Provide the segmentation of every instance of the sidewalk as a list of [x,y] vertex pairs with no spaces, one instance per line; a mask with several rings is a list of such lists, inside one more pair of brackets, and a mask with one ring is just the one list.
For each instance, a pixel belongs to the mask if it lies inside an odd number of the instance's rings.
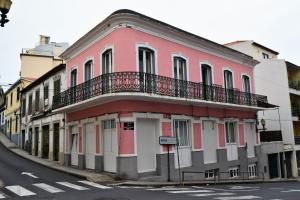
[[[32,161],[39,164],[52,169],[66,173],[83,178],[87,179],[87,180],[100,183],[107,182],[114,182],[113,178],[107,175],[93,172],[85,170],[81,170],[61,165],[56,162],[44,159],[39,158],[35,156],[30,155],[29,153],[21,149],[15,144],[8,139],[4,134],[0,133],[0,141],[7,149],[16,154],[19,156]],[[1,187],[1,181],[0,179],[0,189]]]

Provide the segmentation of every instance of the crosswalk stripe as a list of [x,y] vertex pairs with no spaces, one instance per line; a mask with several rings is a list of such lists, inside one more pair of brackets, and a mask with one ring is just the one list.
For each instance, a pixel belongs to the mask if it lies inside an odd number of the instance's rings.
[[67,182],[55,182],[58,184],[71,188],[77,190],[90,190],[88,188],[81,186],[77,185]]
[[190,194],[190,196],[202,197],[209,196],[223,196],[236,195],[233,193],[223,192],[225,193],[210,193],[196,194]]
[[149,191],[164,191],[179,190],[188,190],[191,188],[173,188],[169,187],[171,188],[166,187],[164,188],[156,188],[146,189]]
[[38,183],[36,184],[32,184],[35,186],[46,191],[52,193],[56,193],[63,192],[65,191],[58,188],[52,186],[44,183]]
[[14,193],[18,195],[19,196],[29,196],[36,195],[36,193],[34,193],[18,185],[14,185],[16,186],[6,186],[5,188]]
[[262,197],[254,196],[248,195],[250,196],[241,196],[227,197],[217,197],[213,199],[222,200],[245,200],[258,199]]
[[209,193],[214,191],[211,190],[183,190],[179,191],[165,191],[168,193],[178,194],[191,193]]
[[82,180],[84,181],[77,181],[79,182],[90,186],[102,189],[110,189],[111,187],[106,186],[95,183],[94,182],[86,181]]

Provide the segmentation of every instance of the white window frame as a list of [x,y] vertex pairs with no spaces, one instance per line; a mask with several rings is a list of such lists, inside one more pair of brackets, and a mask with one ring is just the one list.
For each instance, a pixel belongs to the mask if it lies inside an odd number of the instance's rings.
[[[157,56],[157,52],[156,48],[152,46],[146,42],[144,43],[137,43],[136,46],[136,68],[137,72],[140,72],[139,67],[139,48],[147,48],[153,51],[154,53],[154,66],[155,64],[154,68],[155,72],[153,73],[156,75],[158,75],[158,65]],[[145,64],[143,67],[144,72],[146,71],[145,68]]]
[[[91,79],[90,80],[94,78],[94,58],[92,57],[88,57],[84,63],[83,66],[83,82],[85,82],[88,80],[85,80],[85,65],[89,62],[91,61],[92,65],[91,63]],[[77,72],[78,74],[78,71]]]
[[224,89],[225,87],[225,73],[224,75],[225,71],[230,71],[232,74],[232,78],[233,90],[235,87],[235,82],[234,73],[232,69],[228,67],[224,67],[222,70],[222,74],[223,84]]
[[228,172],[229,170],[229,178],[235,178],[239,177],[240,169],[238,166],[236,167],[229,168]]
[[212,82],[212,86],[214,83],[214,68],[212,64],[206,61],[207,62],[200,62],[200,67],[199,65],[200,69],[200,82],[204,83],[203,82],[203,78],[202,69],[202,65],[206,65],[210,66],[211,70],[211,74],[212,78],[211,76]]
[[111,50],[111,73],[113,73],[115,71],[114,66],[114,47],[113,45],[109,45],[107,46],[101,50],[100,55],[100,65],[99,63],[100,67],[100,72],[101,76],[103,73],[102,66],[103,68],[102,63],[102,59],[103,55],[106,51]]
[[218,169],[212,169],[208,170],[205,170],[205,175],[204,173],[205,179],[215,179],[213,178],[218,177]]
[[244,73],[241,74],[242,86],[242,91],[245,92],[244,77],[244,76],[248,77],[249,81],[249,85],[250,91],[249,90],[250,94],[252,92],[252,88],[250,76],[248,74]]
[[[178,136],[178,143],[178,147],[191,147],[191,134],[190,121],[187,119],[173,119],[173,123],[171,124],[173,124],[172,129],[173,127],[173,134],[176,138]],[[180,145],[181,138],[180,137],[179,131],[180,130],[177,130],[178,135],[177,135],[176,136],[175,127],[175,123],[178,122],[186,122],[186,126],[187,130],[186,129],[187,137],[187,144],[183,145]],[[178,124],[178,128],[179,129],[179,125]]]
[[76,77],[76,85],[74,86],[78,85],[78,73],[79,75],[78,71],[78,67],[76,66],[74,67],[72,67],[70,71],[69,86],[70,87],[72,87],[71,83],[72,81],[72,72],[75,70],[77,70]]
[[257,175],[257,164],[255,163],[251,164],[249,164],[248,167],[248,174],[249,178],[253,178],[257,177],[258,173]]
[[[235,120],[227,120],[227,122],[226,120],[224,124],[225,132],[225,140],[226,144],[237,144],[238,142],[238,122]],[[234,123],[235,132],[234,133],[234,137],[235,141],[233,143],[232,140],[231,135],[229,132],[230,141],[227,141],[227,129],[226,124],[228,123]]]
[[[172,77],[175,78],[174,69],[175,65],[174,67],[174,59],[177,57],[184,59],[186,62],[186,80],[184,81],[188,81],[190,80],[189,77],[189,62],[188,58],[181,53],[177,53],[179,54],[172,54],[171,60],[172,66]],[[179,69],[177,72],[177,77],[179,77],[178,74],[179,76],[178,72],[179,74]]]

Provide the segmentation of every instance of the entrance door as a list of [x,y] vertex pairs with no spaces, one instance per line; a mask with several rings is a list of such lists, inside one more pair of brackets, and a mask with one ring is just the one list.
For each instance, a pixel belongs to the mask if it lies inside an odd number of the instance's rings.
[[137,120],[137,156],[138,172],[144,172],[155,171],[156,169],[156,157],[155,148],[156,128],[156,120],[146,119],[141,119]]
[[116,125],[115,120],[106,120],[102,122],[103,132],[103,141],[104,165],[104,171],[111,172],[116,172],[116,159],[118,152],[117,134],[116,129]]
[[229,121],[227,122],[225,122],[226,141],[227,159],[229,161],[233,160],[237,160],[238,158],[237,141],[237,122]]
[[71,165],[76,166],[78,166],[78,128],[77,126],[73,126],[71,129],[71,141],[70,139],[71,143]]
[[285,178],[291,178],[292,176],[292,153],[293,155],[292,151],[288,151],[290,152],[285,152],[286,169],[286,175],[287,177]]
[[59,159],[59,142],[60,144],[59,137],[59,123],[55,123],[53,129],[54,127],[53,134],[53,157],[54,161],[58,161]]
[[204,162],[205,164],[210,163],[216,163],[217,161],[217,153],[216,153],[218,145],[217,129],[216,124],[215,122],[211,120],[206,120],[208,121],[203,121],[202,125],[203,135],[203,142]]
[[173,129],[174,127],[174,133],[175,135],[178,139],[178,152],[177,154],[177,149],[175,149],[175,155],[174,153],[175,159],[174,158],[175,163],[175,168],[178,168],[178,159],[179,157],[179,161],[180,167],[187,167],[191,166],[191,146],[189,130],[188,121],[186,120],[174,120]]
[[49,125],[45,126],[43,126],[42,131],[43,135],[42,136],[42,158],[44,158],[48,159],[49,153]]
[[22,130],[22,137],[21,135],[22,139],[21,137],[22,140],[21,145],[22,149],[25,149],[25,130]]
[[38,151],[39,137],[39,127],[35,127],[35,131],[34,146],[34,155],[37,156],[38,156]]
[[255,157],[254,145],[255,145],[256,136],[254,123],[248,123],[250,122],[246,123],[245,124],[245,138],[247,146],[247,151],[248,157]]
[[268,154],[268,158],[269,172],[270,179],[279,177],[278,170],[278,154],[276,153],[272,154]]
[[86,168],[91,169],[95,169],[95,162],[96,144],[96,138],[95,125],[92,123],[88,124],[86,124],[84,128],[85,138],[85,160]]

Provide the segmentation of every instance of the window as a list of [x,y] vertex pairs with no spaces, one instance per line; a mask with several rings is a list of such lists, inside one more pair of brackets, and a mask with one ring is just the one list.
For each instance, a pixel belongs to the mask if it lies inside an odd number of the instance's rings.
[[112,65],[113,65],[112,60],[112,49],[108,49],[110,50],[106,50],[102,55],[102,74],[112,73],[113,72]]
[[182,97],[187,96],[187,86],[185,81],[187,81],[187,66],[186,61],[184,58],[178,57],[174,57],[173,62],[174,69],[175,87],[175,96],[179,96]]
[[269,59],[269,55],[265,53],[262,53],[263,60],[264,59]]
[[240,172],[239,167],[233,167],[235,168],[230,168],[229,171],[229,176],[230,178],[234,178],[238,177]]
[[225,122],[226,139],[226,143],[236,143],[236,122]]
[[18,87],[17,90],[17,103],[19,101],[20,97],[20,87]]
[[189,135],[188,121],[186,120],[174,120],[174,125],[173,123],[174,131],[174,135],[179,138],[178,139],[179,146],[190,146]]
[[61,79],[59,78],[60,79],[56,79],[54,82],[54,87],[53,85],[54,89],[54,95],[56,95],[60,93],[61,87]]
[[252,164],[248,165],[248,174],[250,178],[256,177],[257,175],[257,165],[255,164]]
[[13,98],[13,90],[11,93],[10,102],[11,107],[12,106]]
[[116,128],[116,123],[114,119],[109,119],[111,120],[105,120],[101,123],[103,123],[103,129],[112,129]]
[[40,90],[38,90],[40,89],[36,90],[35,95],[35,111],[39,111],[40,101]]
[[243,85],[243,92],[250,93],[250,81],[248,76],[247,75],[243,75],[242,77]]
[[84,81],[87,81],[92,79],[92,73],[93,61],[91,60],[87,62],[86,62],[84,66]]
[[15,132],[19,131],[18,130],[18,115],[16,115],[15,122]]
[[22,117],[25,117],[26,111],[26,98],[23,98],[22,101]]
[[139,56],[138,54],[139,62],[139,71],[142,72],[153,74],[155,74],[155,60],[154,51],[148,48],[143,47],[139,47]]
[[49,85],[45,85],[44,88],[44,100],[48,99],[49,97]]
[[32,94],[29,95],[28,109],[28,113],[29,115],[32,114],[32,102],[33,98],[32,100]]
[[205,173],[205,178],[208,179],[218,177],[218,174],[219,170],[217,169],[212,169],[210,170],[206,170]]
[[73,69],[71,72],[71,81],[70,86],[73,87],[77,85],[77,69]]
[[228,70],[224,70],[224,83],[225,89],[233,89],[233,79],[232,72]]
[[206,64],[202,64],[201,66],[202,82],[205,85],[212,85],[212,71],[211,66],[210,66]]

